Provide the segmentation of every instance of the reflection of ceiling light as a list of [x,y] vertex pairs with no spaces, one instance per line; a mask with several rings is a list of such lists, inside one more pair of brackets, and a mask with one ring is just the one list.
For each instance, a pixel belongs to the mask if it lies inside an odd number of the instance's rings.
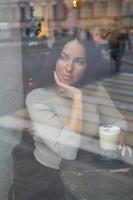
[[73,0],[73,7],[75,7],[76,9],[77,5],[77,0]]

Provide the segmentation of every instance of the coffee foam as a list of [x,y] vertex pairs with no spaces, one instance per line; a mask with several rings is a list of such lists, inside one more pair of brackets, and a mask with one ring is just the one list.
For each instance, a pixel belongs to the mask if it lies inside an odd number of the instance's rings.
[[120,133],[120,128],[116,126],[112,125],[104,125],[106,126],[101,126],[99,130],[101,134],[101,132],[104,134],[108,134],[106,135],[111,134],[116,134]]

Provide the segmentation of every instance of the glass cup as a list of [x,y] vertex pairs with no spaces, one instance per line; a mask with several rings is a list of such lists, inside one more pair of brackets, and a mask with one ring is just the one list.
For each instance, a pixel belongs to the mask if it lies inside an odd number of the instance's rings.
[[110,125],[106,125],[104,126],[100,126],[99,130],[100,144],[102,151],[102,156],[108,158],[117,158],[117,153],[119,144],[120,132],[120,128],[118,126]]

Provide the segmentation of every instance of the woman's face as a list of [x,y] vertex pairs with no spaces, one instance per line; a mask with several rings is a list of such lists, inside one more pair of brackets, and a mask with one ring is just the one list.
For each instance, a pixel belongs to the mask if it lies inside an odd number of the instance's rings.
[[86,64],[86,56],[85,49],[82,44],[80,44],[77,40],[73,40],[73,41],[68,42],[64,47],[60,55],[58,61],[57,59],[56,68],[56,73],[60,81],[65,84],[69,85],[73,85],[77,83],[83,76],[86,70],[87,65]]

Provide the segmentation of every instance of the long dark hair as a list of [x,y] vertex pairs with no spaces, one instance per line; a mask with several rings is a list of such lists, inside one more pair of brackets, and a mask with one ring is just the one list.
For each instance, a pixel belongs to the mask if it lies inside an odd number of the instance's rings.
[[44,62],[40,73],[38,79],[38,87],[46,87],[50,88],[51,87],[55,84],[54,75],[54,74],[56,63],[60,55],[62,50],[67,43],[76,39],[80,42],[79,43],[83,45],[85,49],[86,53],[86,60],[87,66],[86,71],[83,76],[81,80],[75,85],[78,87],[84,86],[95,79],[94,73],[96,72],[95,68],[94,59],[93,58],[96,53],[96,48],[95,44],[91,41],[86,39],[81,39],[77,36],[73,35],[70,36],[65,36],[57,39],[54,43],[49,54],[45,60],[45,62]]

